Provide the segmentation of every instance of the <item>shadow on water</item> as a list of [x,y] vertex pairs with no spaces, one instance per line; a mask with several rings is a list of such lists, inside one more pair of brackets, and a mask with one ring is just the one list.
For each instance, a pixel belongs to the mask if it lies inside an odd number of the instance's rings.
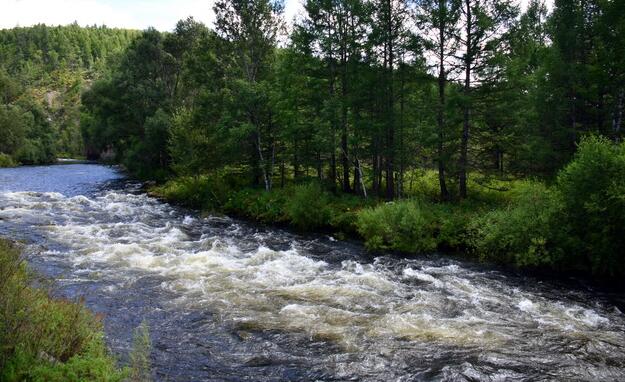
[[133,329],[145,320],[149,324],[153,344],[152,359],[158,381],[326,380],[402,381],[421,380],[625,380],[625,318],[618,307],[619,296],[574,285],[569,281],[548,282],[449,257],[423,256],[407,259],[395,254],[371,255],[355,243],[338,242],[327,236],[303,236],[275,228],[266,228],[223,217],[201,217],[192,211],[174,207],[145,195],[138,183],[125,180],[115,168],[89,164],[0,169],[0,234],[29,242],[29,260],[37,270],[58,280],[58,294],[70,297],[83,296],[90,309],[103,314],[108,343],[123,360],[127,358]]

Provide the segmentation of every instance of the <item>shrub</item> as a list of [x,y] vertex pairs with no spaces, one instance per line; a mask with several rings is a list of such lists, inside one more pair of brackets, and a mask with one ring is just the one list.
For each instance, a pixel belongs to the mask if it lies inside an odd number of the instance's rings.
[[15,167],[17,165],[15,161],[12,158],[12,157],[8,155],[1,152],[0,153],[0,168],[13,167]]
[[557,186],[562,196],[563,206],[563,217],[571,227],[571,234],[574,239],[566,249],[585,260],[595,274],[610,276],[625,275],[625,142],[618,145],[599,137],[589,137],[582,140],[574,159],[560,173],[557,180]]
[[364,238],[366,246],[370,249],[390,249],[408,252],[422,252],[431,251],[436,248],[435,227],[431,218],[418,202],[406,200],[382,205],[362,210],[358,213],[357,228],[360,235]]
[[246,217],[264,223],[281,223],[287,221],[284,210],[287,196],[285,195],[284,190],[275,190],[271,192],[267,192],[262,189],[255,189],[249,188],[236,192],[230,193],[223,208],[224,212]]
[[151,341],[148,326],[146,322],[143,322],[139,327],[135,329],[133,336],[133,349],[130,355],[131,366],[130,373],[130,380],[133,382],[149,382],[152,380],[151,375],[151,364],[150,359]]
[[151,188],[150,193],[154,195],[183,205],[188,207],[208,210],[212,210],[221,207],[227,200],[227,196],[229,192],[228,188],[219,176],[205,175],[194,177],[192,176],[175,178],[160,186]]
[[357,229],[357,220],[359,212],[362,208],[375,205],[376,201],[374,198],[365,199],[359,196],[353,195],[344,195],[346,194],[331,198],[328,207],[330,212],[329,223],[333,230],[341,237],[346,234],[348,235],[355,236],[358,234]]
[[0,240],[0,380],[5,381],[121,381],[126,373],[116,368],[115,361],[108,354],[104,342],[101,322],[89,311],[83,305],[63,300],[52,299],[44,289],[30,287],[33,277],[22,262],[18,250],[10,243]]
[[428,205],[436,230],[436,240],[440,249],[451,250],[465,250],[468,246],[466,242],[470,223],[477,217],[481,210],[481,207],[470,201],[464,201],[458,204],[448,204],[450,203]]
[[325,226],[329,224],[330,211],[328,206],[329,200],[328,194],[323,190],[319,184],[314,182],[309,184],[301,185],[294,187],[291,197],[286,201],[285,208],[286,215],[291,223],[300,229],[305,230],[317,228]]
[[556,248],[553,233],[559,208],[557,195],[542,184],[529,182],[522,186],[517,187],[508,206],[503,208],[495,209],[472,221],[470,228],[471,235],[469,239],[470,243],[482,259],[499,263],[514,264],[518,266],[542,266],[555,264],[559,259],[560,251]]
[[439,191],[440,193],[438,172],[434,170],[415,170],[407,173],[405,176],[404,192],[409,195],[414,195],[426,200],[430,200],[434,201],[439,199]]

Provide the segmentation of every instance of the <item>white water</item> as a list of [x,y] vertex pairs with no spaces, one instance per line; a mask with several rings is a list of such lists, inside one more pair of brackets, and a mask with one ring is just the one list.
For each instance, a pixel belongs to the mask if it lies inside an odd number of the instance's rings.
[[[108,280],[108,291],[126,289],[138,278],[158,274],[162,291],[176,297],[164,303],[172,310],[209,310],[225,325],[236,331],[296,333],[307,337],[310,342],[325,342],[339,346],[338,353],[324,360],[334,377],[382,380],[391,370],[396,378],[503,380],[542,379],[625,380],[625,320],[621,312],[598,302],[586,301],[584,293],[554,294],[533,285],[525,286],[522,280],[510,280],[496,272],[466,267],[460,263],[425,260],[400,260],[381,257],[371,262],[354,257],[336,262],[314,254],[314,242],[277,232],[250,230],[234,221],[189,215],[145,195],[111,191],[91,197],[81,196],[67,197],[59,193],[7,192],[0,194],[0,221],[35,230],[53,245],[39,256],[70,263],[75,278]],[[272,235],[281,236],[280,245],[271,246]],[[411,363],[417,357],[423,365],[413,370]],[[341,363],[341,354],[358,355]],[[285,246],[284,236],[293,241]]]

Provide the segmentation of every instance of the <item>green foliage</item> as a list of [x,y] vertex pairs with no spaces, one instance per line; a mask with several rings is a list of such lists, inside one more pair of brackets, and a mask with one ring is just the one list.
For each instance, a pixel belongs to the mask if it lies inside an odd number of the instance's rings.
[[295,226],[302,230],[309,230],[319,228],[327,225],[329,216],[331,212],[328,205],[328,195],[317,182],[308,184],[295,186],[290,197],[287,201],[285,207],[285,211],[290,222]]
[[562,222],[558,222],[559,201],[556,193],[539,183],[529,182],[515,189],[511,202],[503,208],[495,209],[490,211],[471,222],[469,242],[477,254],[484,260],[505,264],[513,264],[520,267],[553,266],[560,261],[562,252],[556,239],[555,230],[561,228]]
[[435,236],[439,249],[456,251],[460,250],[465,251],[469,248],[468,239],[469,226],[471,222],[483,213],[483,206],[473,201],[463,201],[462,203],[456,204],[431,204],[428,206],[431,210],[431,214],[435,227]]
[[263,223],[276,224],[288,223],[304,231],[329,228],[344,234],[356,234],[356,215],[363,206],[371,205],[374,201],[366,201],[358,197],[345,195],[335,196],[324,190],[318,183],[314,182],[277,189],[267,192],[261,189],[244,187],[245,182],[238,178],[229,178],[219,174],[208,176],[175,178],[162,185],[151,189],[152,194],[184,205],[209,211],[218,211],[255,220]]
[[[518,20],[509,1],[423,1],[415,5],[415,19],[408,18],[402,1],[394,7],[358,0],[344,4],[306,0],[302,19],[294,27],[288,47],[278,47],[281,5],[267,0],[221,0],[215,3],[216,19],[214,31],[190,18],[179,22],[173,34],[149,30],[138,32],[72,26],[57,28],[41,26],[0,31],[0,149],[5,162],[40,163],[51,161],[59,152],[70,154],[84,150],[91,159],[105,154],[125,166],[134,176],[168,182],[152,191],[159,195],[192,207],[238,215],[266,223],[292,224],[302,230],[329,229],[342,234],[360,234],[372,249],[387,248],[411,252],[437,249],[470,250],[486,260],[532,267],[569,268],[614,276],[625,273],[623,258],[623,148],[596,137],[584,140],[574,161],[565,168],[554,186],[545,187],[572,156],[581,135],[601,133],[616,141],[624,137],[625,93],[624,14],[618,1],[556,1],[551,16],[542,2],[532,0]],[[469,70],[467,79],[476,78],[466,90],[441,72],[428,69],[425,50],[442,55],[440,62]],[[461,8],[473,6],[479,21],[469,26]],[[471,29],[473,42],[463,40],[457,31]],[[468,44],[472,54],[457,57],[457,50]],[[506,33],[484,33],[505,23]],[[447,193],[441,190],[440,175],[446,176]],[[381,205],[378,197],[399,202]],[[529,176],[543,177],[535,182],[523,181]],[[461,129],[465,118],[471,132]],[[423,46],[413,46],[420,36]],[[442,35],[430,31],[443,28]]]
[[[169,172],[171,162],[170,153],[178,154],[182,153],[179,144],[191,143],[180,130],[180,126],[190,126],[180,118],[172,118],[175,102],[178,96],[181,71],[180,62],[184,53],[173,41],[180,36],[161,33],[150,28],[133,40],[112,68],[112,75],[101,79],[88,91],[82,95],[83,111],[83,134],[91,155],[96,158],[103,152],[113,148],[117,159],[134,175],[140,178],[164,180]],[[172,121],[176,133],[171,137]],[[175,145],[168,149],[169,139]],[[175,158],[179,165],[182,158]],[[194,40],[186,42],[192,45]],[[195,23],[191,19],[188,23]]]
[[570,235],[573,240],[570,251],[587,260],[594,274],[610,276],[625,275],[625,143],[615,144],[604,138],[591,136],[582,140],[573,161],[566,166],[560,173],[557,180],[557,187],[562,197],[563,207],[562,217],[571,227]]
[[623,236],[625,223],[625,144],[615,144],[604,138],[591,136],[583,139],[573,160],[559,173],[556,184],[550,188],[538,183],[530,182],[513,190],[511,201],[506,208],[496,209],[482,216],[471,224],[470,242],[476,253],[486,260],[526,267],[546,267],[571,270],[614,279],[625,274],[623,255],[625,251],[625,240]]
[[434,201],[439,199],[439,186],[438,173],[433,170],[423,170],[417,169],[406,174],[405,194],[410,195],[414,195],[424,199]]
[[[84,155],[83,139],[79,128],[80,116],[80,94],[89,81],[100,76],[104,70],[108,58],[124,49],[138,32],[100,27],[83,28],[74,24],[69,26],[49,27],[44,25],[0,30],[0,109],[0,146],[13,146],[12,149],[0,148],[0,152],[11,155],[14,160],[29,164],[50,163],[59,155],[78,157]],[[4,119],[8,114],[12,114],[10,119]]]
[[9,382],[14,381],[49,381],[53,382],[76,381],[122,381],[126,373],[116,368],[115,361],[108,353],[104,342],[101,322],[81,304],[63,300],[52,299],[45,289],[31,287],[34,277],[27,269],[20,257],[18,249],[7,241],[0,240],[0,380]]
[[48,26],[40,24],[30,27],[22,27],[0,30],[0,66],[4,66],[11,72],[18,73],[20,78],[44,81],[51,71],[62,69],[96,69],[102,64],[110,54],[118,52],[126,46],[130,40],[137,35],[136,31],[109,28],[105,27],[81,27],[76,24],[65,26]]
[[230,193],[224,206],[225,212],[252,219],[262,223],[275,224],[284,223],[288,221],[284,209],[287,199],[287,194],[282,190],[276,190],[272,192],[267,192],[260,189],[252,189],[248,188],[236,192]]
[[366,246],[370,249],[390,249],[408,252],[426,252],[436,249],[437,244],[434,234],[434,228],[428,211],[424,209],[421,203],[411,200],[383,204],[373,208],[363,210],[358,214],[357,223],[358,231],[365,240]]
[[0,141],[0,151],[8,155],[13,155],[24,145],[29,122],[20,107],[9,105],[0,105],[0,134],[3,138]]
[[168,148],[172,161],[172,168],[176,174],[182,176],[196,174],[206,167],[207,160],[206,155],[209,151],[209,141],[203,133],[202,129],[198,128],[193,122],[191,112],[187,109],[180,109],[174,114],[171,128]]
[[224,204],[224,185],[219,177],[208,175],[202,175],[204,176],[192,177],[193,176],[174,178],[163,185],[152,189],[151,192],[155,195],[181,204],[189,207],[207,210],[213,210]]
[[0,168],[13,167],[15,167],[17,164],[9,155],[4,153],[0,152]]
[[23,100],[17,105],[0,105],[0,134],[4,137],[0,143],[0,151],[12,157],[15,161],[26,164],[31,164],[50,163],[56,159],[55,152],[55,147],[52,128],[46,119],[43,111],[40,106],[27,100]]
[[143,322],[135,331],[133,337],[133,349],[130,355],[130,381],[135,382],[148,382],[152,381],[151,374],[151,365],[150,361],[151,341],[147,323]]
[[132,143],[127,150],[124,156],[123,163],[128,171],[141,179],[153,179],[158,181],[162,181],[166,179],[168,175],[167,163],[169,162],[169,158],[166,147],[169,133],[170,119],[169,115],[159,108],[153,115],[146,118],[144,128],[144,135],[143,139],[138,139],[134,136],[131,140]]

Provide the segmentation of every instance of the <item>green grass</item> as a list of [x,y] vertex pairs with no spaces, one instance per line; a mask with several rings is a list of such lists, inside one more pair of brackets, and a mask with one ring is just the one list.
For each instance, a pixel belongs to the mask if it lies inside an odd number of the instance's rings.
[[363,239],[370,250],[390,249],[408,252],[418,252],[439,249],[455,250],[466,247],[464,239],[469,222],[479,212],[496,203],[501,203],[502,196],[494,194],[501,192],[481,188],[473,193],[481,193],[479,199],[457,204],[443,204],[436,202],[436,179],[431,172],[425,171],[421,177],[412,182],[413,186],[418,185],[419,190],[429,189],[428,197],[420,198],[413,197],[387,204],[383,200],[371,197],[367,199],[349,194],[333,194],[314,181],[301,184],[290,184],[283,188],[276,188],[269,192],[256,188],[233,186],[221,176],[179,177],[150,190],[151,194],[182,205],[211,212],[217,212],[240,217],[267,224],[287,225],[303,232],[320,231],[331,232],[340,238],[353,237]]
[[289,225],[301,231],[311,231],[320,230],[334,232],[340,236],[356,234],[356,221],[358,211],[378,202],[373,199],[366,200],[353,195],[335,195],[325,190],[318,183],[291,184],[283,188],[276,188],[270,192],[257,188],[233,186],[232,181],[219,176],[199,176],[197,177],[182,177],[173,179],[164,184],[151,189],[150,194],[189,207],[211,212],[218,212],[249,219],[266,224]]
[[0,152],[0,168],[15,167],[17,166],[17,164],[13,159],[12,157],[6,154]]
[[19,249],[8,241],[0,239],[0,380],[8,382],[17,381],[44,381],[48,382],[63,381],[123,381],[126,377],[128,371],[119,369],[105,346],[101,321],[82,304],[65,300],[51,298],[46,289],[32,286],[36,279],[21,259]]

